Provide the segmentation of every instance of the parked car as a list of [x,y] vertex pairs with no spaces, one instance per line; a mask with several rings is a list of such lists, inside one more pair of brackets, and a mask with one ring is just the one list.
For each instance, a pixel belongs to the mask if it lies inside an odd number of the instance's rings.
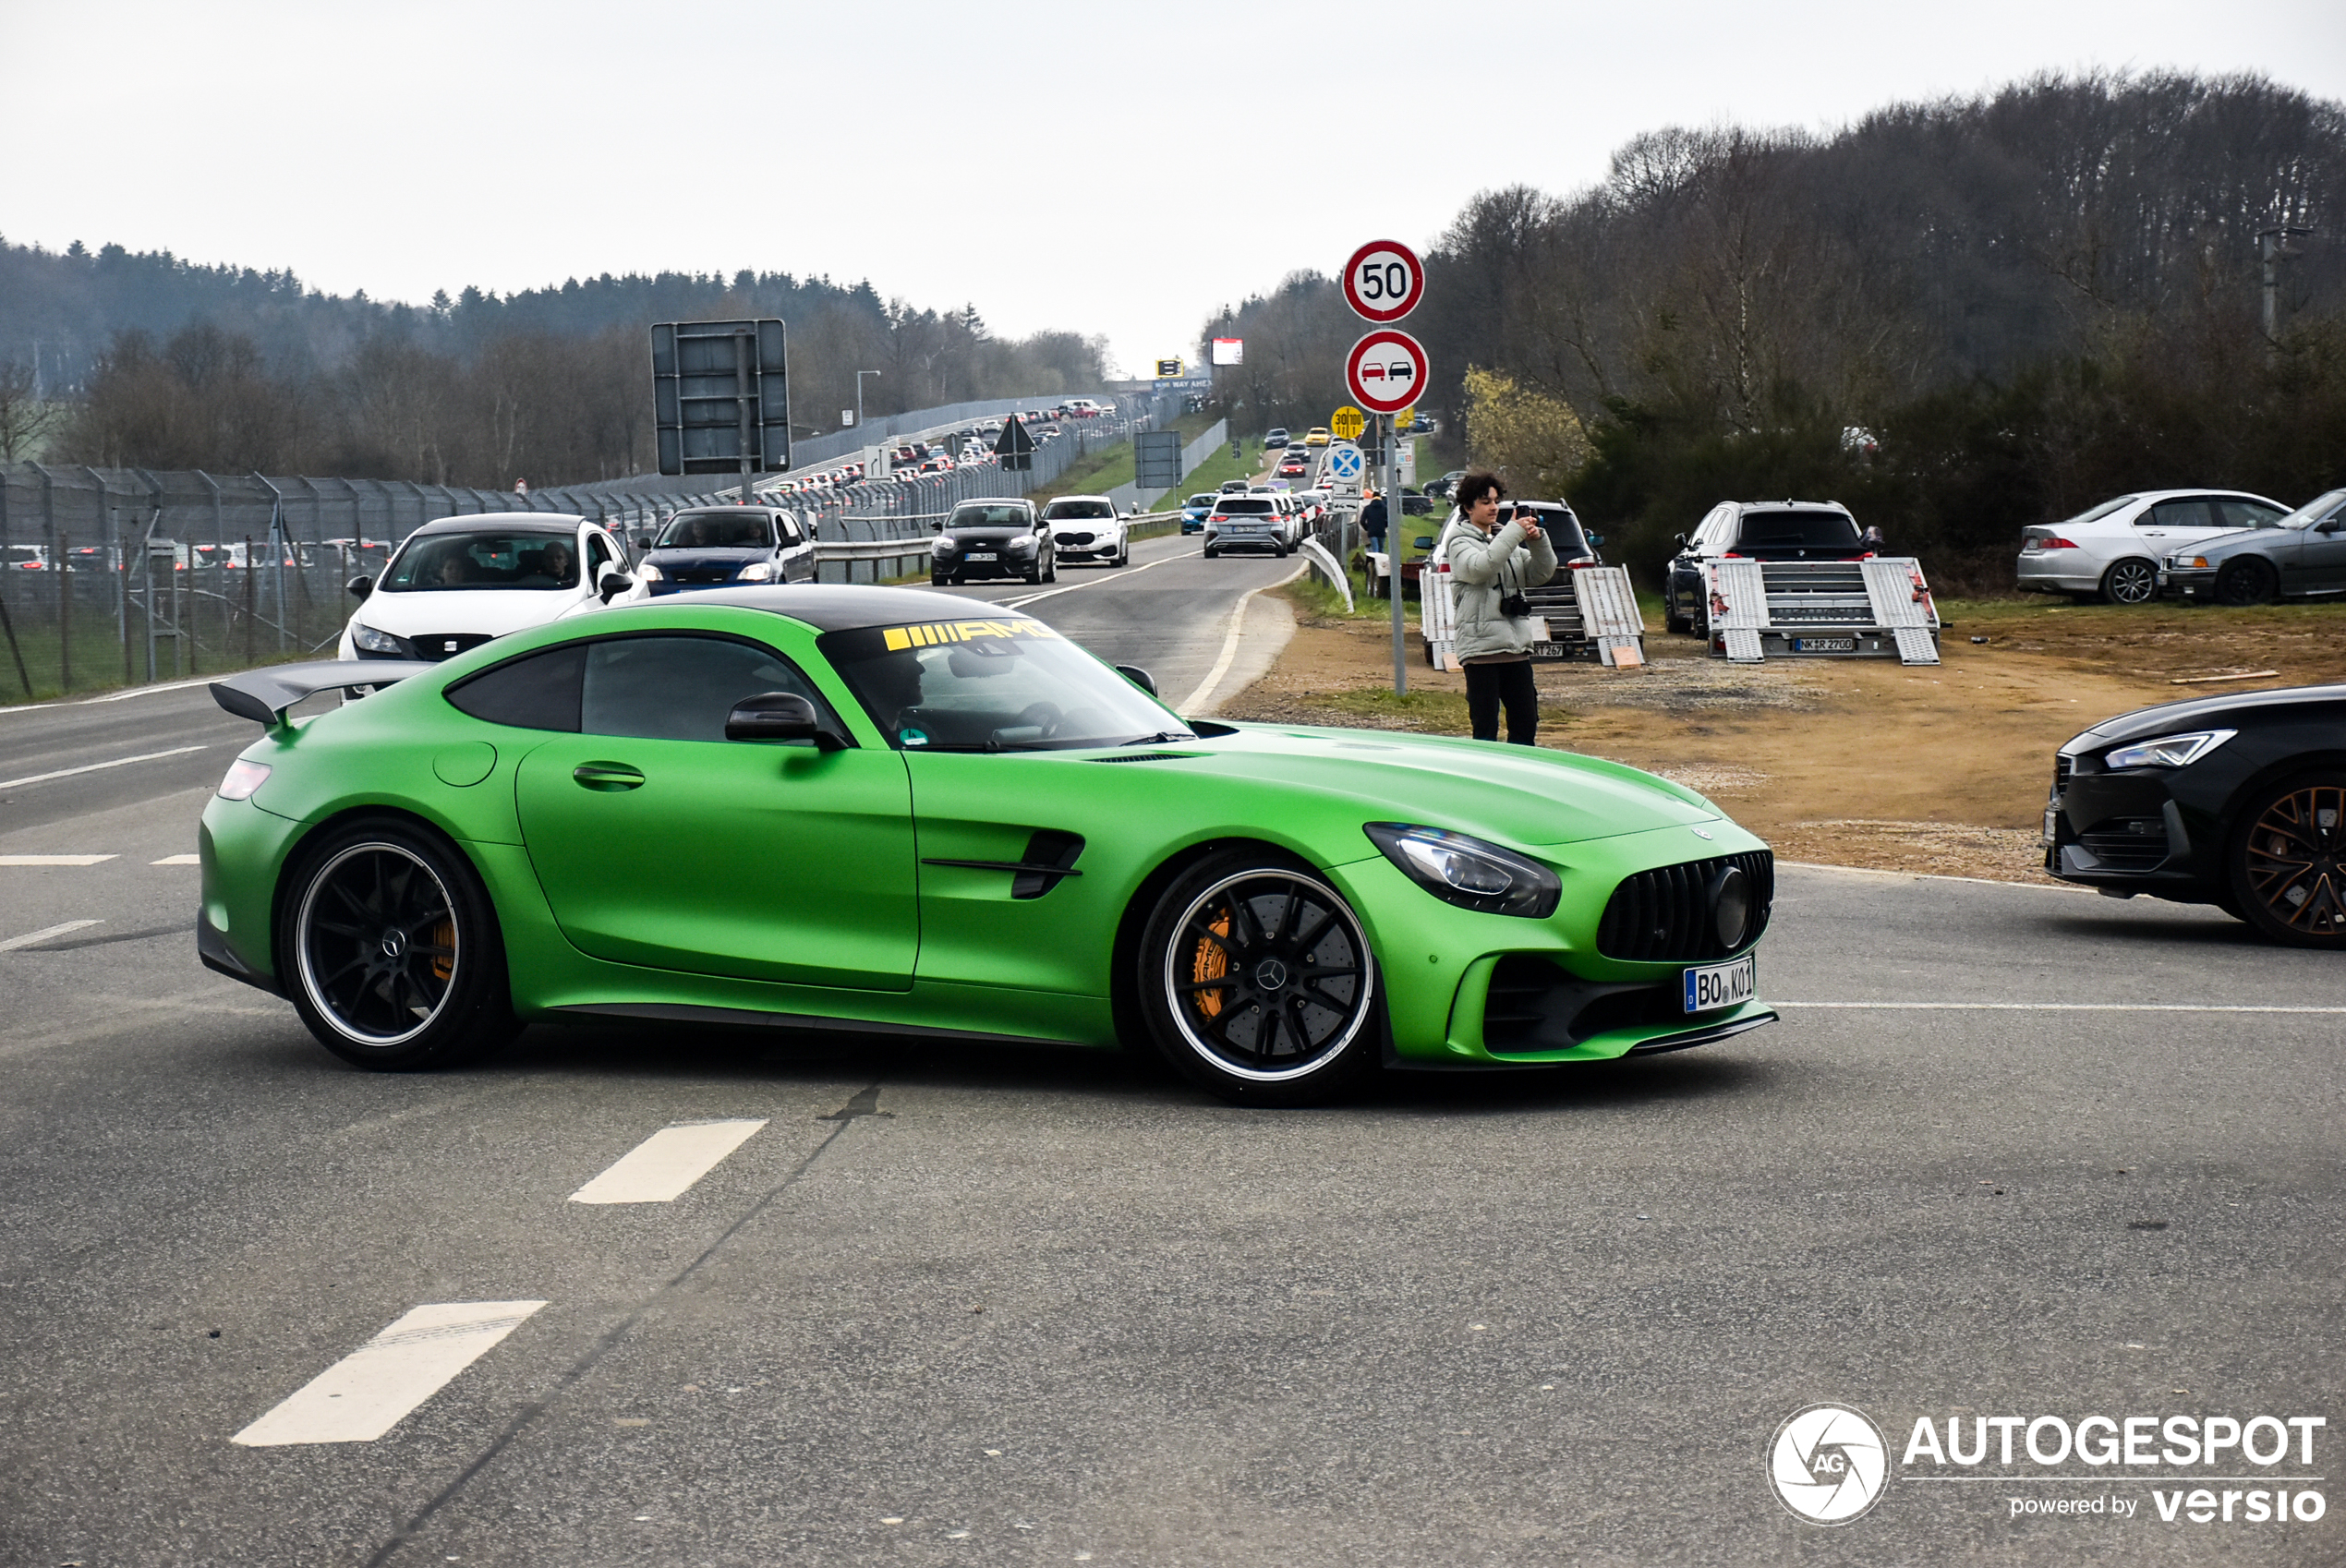
[[406,538],[378,577],[352,577],[347,590],[360,601],[340,637],[337,657],[439,661],[510,633],[550,623],[578,606],[604,602],[628,587],[626,549],[603,525],[576,515],[542,513],[475,513],[429,522]]
[[2082,601],[2099,599],[2120,604],[2146,604],[2159,597],[2158,574],[2166,557],[2217,535],[2271,527],[2289,510],[2278,502],[2244,491],[2171,489],[2124,494],[2061,522],[2025,528],[2017,565],[2018,586],[2025,591],[2071,594]]
[[2161,587],[2187,600],[2243,605],[2264,603],[2279,597],[2313,597],[2346,594],[2346,488],[2328,492],[2265,525],[2206,538],[2166,558],[2160,578]]
[[1422,492],[1427,497],[1440,501],[1453,500],[1457,483],[1464,476],[1465,471],[1460,469],[1450,471],[1424,486]]
[[2275,942],[2346,951],[2346,686],[2332,685],[2231,694],[2152,706],[2096,724],[2060,747],[2043,824],[2046,870],[2052,875],[2123,898],[2144,893],[2175,901],[2214,903]]
[[942,525],[932,549],[931,582],[937,585],[978,577],[1022,577],[1031,584],[1055,580],[1057,564],[1050,525],[1040,516],[1033,501],[994,499],[961,502]]
[[1105,496],[1061,496],[1044,504],[1041,516],[1050,527],[1057,557],[1068,561],[1096,561],[1111,566],[1124,566],[1130,562],[1129,531],[1113,501]]
[[1676,536],[1677,553],[1666,570],[1663,594],[1665,628],[1709,636],[1709,616],[1705,568],[1714,561],[1734,558],[1775,561],[1856,561],[1879,550],[1879,533],[1861,533],[1850,513],[1837,502],[1783,501],[1723,502],[1712,509],[1691,534]]
[[750,583],[815,580],[817,556],[812,536],[794,513],[776,507],[722,506],[680,511],[658,535],[633,573],[637,582],[632,598],[649,598],[717,586]]

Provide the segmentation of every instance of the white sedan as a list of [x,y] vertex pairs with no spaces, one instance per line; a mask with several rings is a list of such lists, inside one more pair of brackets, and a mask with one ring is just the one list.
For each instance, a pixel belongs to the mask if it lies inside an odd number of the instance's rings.
[[1065,564],[1091,561],[1112,566],[1129,565],[1130,547],[1127,523],[1111,499],[1103,495],[1057,497],[1045,505],[1040,517],[1052,532],[1057,561]]
[[429,522],[406,537],[377,579],[355,577],[348,589],[362,601],[345,627],[336,657],[345,659],[384,658],[440,661],[498,636],[551,621],[576,608],[606,601],[603,578],[627,570],[624,548],[601,525],[575,515],[542,513],[467,514]]
[[2017,569],[2019,587],[2025,591],[2068,594],[2128,605],[2148,604],[2159,596],[2159,562],[2174,550],[2217,534],[2270,526],[2291,510],[2263,496],[2229,490],[2177,489],[2125,494],[2065,521],[2025,528]]

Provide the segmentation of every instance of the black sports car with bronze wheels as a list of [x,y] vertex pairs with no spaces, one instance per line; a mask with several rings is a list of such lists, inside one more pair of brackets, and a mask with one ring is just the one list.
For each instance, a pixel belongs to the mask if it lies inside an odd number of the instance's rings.
[[2061,746],[2043,824],[2047,872],[2121,899],[2141,894],[2219,906],[2278,943],[2346,950],[2346,686],[2331,685],[2236,694],[2154,706],[2103,721]]

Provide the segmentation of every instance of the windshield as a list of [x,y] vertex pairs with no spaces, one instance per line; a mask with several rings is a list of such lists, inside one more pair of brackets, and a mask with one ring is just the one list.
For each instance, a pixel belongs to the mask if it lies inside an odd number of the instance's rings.
[[1742,517],[1735,549],[1819,549],[1856,548],[1861,541],[1855,522],[1845,513],[1819,512],[1748,513]]
[[955,529],[998,527],[1024,529],[1031,522],[1031,514],[1025,506],[1014,504],[974,505],[965,504],[956,509],[949,520],[949,527]]
[[753,549],[770,548],[773,542],[771,523],[765,515],[752,511],[735,510],[680,513],[666,525],[654,545],[654,549],[744,548]]
[[1188,498],[1187,505],[1191,507],[1211,507],[1218,497],[1214,493],[1200,493]]
[[817,644],[894,746],[932,751],[986,752],[1111,746],[1160,736],[1193,740],[1181,721],[1110,668],[1037,621],[1010,617],[841,631],[822,635]]
[[1274,502],[1267,498],[1232,497],[1224,499],[1219,510],[1227,515],[1267,515],[1275,510]]
[[1056,501],[1046,506],[1043,516],[1050,520],[1095,520],[1111,519],[1116,515],[1112,503],[1103,501]]
[[2073,517],[2063,520],[2058,526],[2074,525],[2093,522],[2132,504],[2140,498],[2134,494],[2127,494],[2106,501]]
[[568,537],[536,532],[480,532],[424,536],[414,537],[377,586],[378,591],[552,590],[576,587],[579,580],[575,546]]
[[2346,489],[2337,489],[2321,495],[2280,519],[2275,526],[2294,529],[2303,529],[2325,519],[2346,503]]

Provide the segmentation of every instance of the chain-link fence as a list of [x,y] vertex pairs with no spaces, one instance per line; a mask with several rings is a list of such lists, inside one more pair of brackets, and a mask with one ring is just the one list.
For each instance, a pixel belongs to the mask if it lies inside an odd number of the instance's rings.
[[[683,506],[717,501],[716,478],[699,494],[631,492],[604,486],[506,492],[381,480],[113,469],[25,463],[0,464],[0,701],[212,674],[331,648],[351,608],[344,585],[357,573],[376,574],[413,529],[436,518],[491,512],[567,513],[605,523],[639,549],[664,518]],[[1173,416],[1178,399],[1126,399],[1111,416],[1062,422],[1062,436],[1037,448],[1032,471],[1010,473],[991,463],[773,497],[813,525],[818,540],[916,539],[961,500],[1022,494],[1050,483],[1080,458]],[[828,565],[826,577],[871,579],[881,563],[845,561]]]

